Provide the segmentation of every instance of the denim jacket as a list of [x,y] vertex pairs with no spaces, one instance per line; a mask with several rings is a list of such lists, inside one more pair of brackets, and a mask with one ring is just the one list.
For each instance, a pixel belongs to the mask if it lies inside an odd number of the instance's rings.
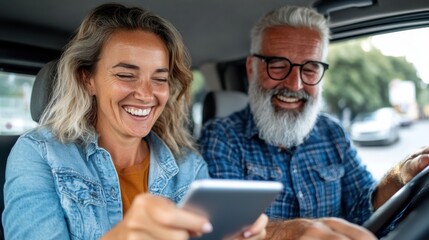
[[[92,142],[85,146],[74,143],[63,144],[56,139],[51,132],[45,129],[38,128],[20,136],[9,156],[6,169],[6,180],[4,188],[5,209],[2,216],[6,239],[98,239],[123,219],[122,204],[118,176],[110,155],[106,150],[98,146],[98,136],[94,135]],[[185,149],[185,156],[176,160],[167,146],[155,133],[151,132],[145,139],[148,143],[151,151],[149,177],[149,189],[150,193],[168,198],[175,202],[179,202],[186,192],[191,182],[196,179],[209,178],[206,164],[200,155]]]

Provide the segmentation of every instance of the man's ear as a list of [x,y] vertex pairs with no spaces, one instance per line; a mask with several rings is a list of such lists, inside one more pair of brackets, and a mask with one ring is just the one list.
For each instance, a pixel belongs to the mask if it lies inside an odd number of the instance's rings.
[[253,58],[252,56],[248,56],[246,60],[246,68],[247,78],[249,82],[252,77],[253,71],[254,71],[253,66]]

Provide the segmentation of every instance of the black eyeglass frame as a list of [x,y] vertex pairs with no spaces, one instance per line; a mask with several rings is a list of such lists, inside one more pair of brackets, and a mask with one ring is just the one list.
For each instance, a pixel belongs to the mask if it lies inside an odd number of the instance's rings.
[[[293,67],[298,66],[300,70],[301,81],[305,84],[310,86],[314,86],[318,84],[322,79],[324,75],[324,74],[329,68],[329,64],[323,62],[317,61],[307,61],[302,64],[292,63],[288,58],[276,56],[266,56],[258,54],[252,54],[252,56],[257,58],[261,60],[266,63],[266,71],[269,77],[274,80],[279,81],[281,81],[285,79],[289,76],[292,71]],[[323,71],[318,81],[314,83],[308,83],[303,80],[302,73],[302,69],[304,65],[309,63],[314,63],[321,64],[323,68]],[[282,78],[274,78],[270,75],[269,70],[269,63],[274,60],[284,60],[290,63],[290,68],[287,74]]]

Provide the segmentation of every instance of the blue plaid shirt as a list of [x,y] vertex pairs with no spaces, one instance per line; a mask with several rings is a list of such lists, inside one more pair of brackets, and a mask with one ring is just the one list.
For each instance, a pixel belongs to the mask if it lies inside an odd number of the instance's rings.
[[337,121],[323,113],[319,115],[315,126],[302,144],[286,150],[266,143],[258,137],[258,131],[249,107],[227,117],[214,120],[205,125],[199,140],[203,156],[208,163],[210,175],[215,178],[282,181],[284,188],[270,207],[266,209],[266,214],[272,219],[290,219],[299,217],[314,218],[333,216],[344,218],[354,223],[361,224],[373,213],[372,194],[377,184],[375,180],[362,163],[349,138]]

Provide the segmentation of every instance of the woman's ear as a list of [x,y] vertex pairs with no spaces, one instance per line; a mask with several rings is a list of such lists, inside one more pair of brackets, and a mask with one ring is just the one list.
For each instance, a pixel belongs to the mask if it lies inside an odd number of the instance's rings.
[[81,70],[79,74],[80,76],[80,78],[84,84],[86,89],[91,96],[97,95],[96,94],[94,80],[88,72],[84,70]]

